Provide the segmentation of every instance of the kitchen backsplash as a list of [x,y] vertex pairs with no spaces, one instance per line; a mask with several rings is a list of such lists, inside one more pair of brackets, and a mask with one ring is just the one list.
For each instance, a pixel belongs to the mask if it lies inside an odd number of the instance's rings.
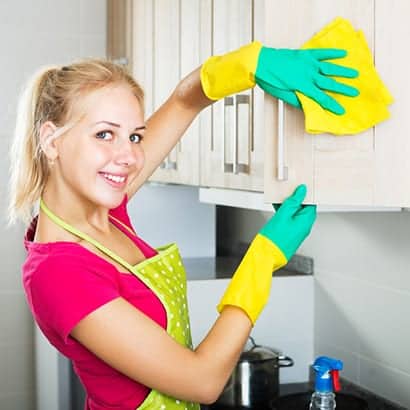
[[[410,409],[410,328],[409,324],[410,310],[410,212],[384,213],[320,213],[311,234],[298,251],[313,257],[315,262],[314,287],[314,355],[326,354],[341,358],[344,362],[343,376],[349,380],[404,406]],[[267,213],[233,208],[218,209],[217,219],[223,222],[225,228],[217,231],[224,234],[223,241],[227,243],[238,241],[249,241],[271,215]],[[282,303],[292,303],[293,299],[289,298]]]

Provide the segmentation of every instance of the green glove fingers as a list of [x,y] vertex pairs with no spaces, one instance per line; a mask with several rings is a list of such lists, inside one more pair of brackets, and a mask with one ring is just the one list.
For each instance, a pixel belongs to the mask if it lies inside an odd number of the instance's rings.
[[320,61],[319,66],[319,70],[322,74],[341,77],[350,78],[356,78],[360,73],[355,69],[324,61],[323,60],[342,58],[347,55],[347,51],[343,49],[325,48],[321,48],[317,49],[304,49],[311,54],[311,56]]
[[347,55],[347,51],[343,49],[333,48],[319,48],[315,49],[311,49],[309,50],[313,57],[318,60],[324,60],[342,58],[346,56]]
[[[359,74],[357,70],[347,67],[328,62],[321,62],[319,68],[321,73],[325,75],[341,77],[350,78],[354,78],[358,77]],[[357,89],[356,92],[357,94]]]
[[308,97],[315,101],[321,106],[325,109],[335,114],[339,115],[343,115],[345,112],[345,110],[334,98],[327,94],[320,88],[314,85],[313,84],[310,88],[306,88],[303,93]]
[[[255,76],[255,81],[263,90],[277,98],[282,98],[283,94],[276,90],[285,90],[294,94],[296,90],[313,99],[324,108],[339,115],[346,111],[330,96],[323,91],[335,92],[353,97],[359,94],[358,90],[353,87],[348,86],[326,76],[353,78],[358,77],[358,72],[350,68],[327,62],[321,60],[340,58],[346,56],[346,51],[339,49],[311,49],[301,50],[277,49],[262,47],[258,59]],[[287,97],[286,103],[291,98]],[[294,103],[293,106],[301,106]]]
[[337,81],[330,77],[319,75],[316,79],[316,84],[320,89],[324,89],[333,92],[341,94],[352,97],[357,96],[358,92],[356,88],[350,86],[342,83],[337,82]]
[[317,102],[324,108],[330,111],[339,115],[344,114],[345,112],[344,108],[332,97],[326,93],[321,90],[325,90],[352,97],[357,96],[357,89],[353,87],[340,83],[329,77],[322,76],[318,76],[315,80],[316,87],[315,87],[310,90],[306,90],[305,95],[312,98]]
[[270,220],[266,223],[259,233],[267,238],[271,241],[281,250],[288,260],[290,259],[310,232],[313,224],[316,218],[316,205],[301,205],[306,195],[306,185],[299,185],[291,196],[287,198],[277,210]]

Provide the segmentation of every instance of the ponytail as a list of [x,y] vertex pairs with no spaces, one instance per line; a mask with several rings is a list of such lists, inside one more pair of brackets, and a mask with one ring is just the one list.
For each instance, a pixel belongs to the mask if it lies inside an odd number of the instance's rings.
[[45,67],[36,73],[28,82],[19,99],[14,137],[10,151],[10,196],[8,214],[9,212],[9,224],[13,223],[20,218],[27,224],[32,217],[32,206],[40,196],[48,173],[48,166],[46,156],[40,151],[39,130],[40,123],[36,117],[37,103],[47,80],[57,68],[54,67]]

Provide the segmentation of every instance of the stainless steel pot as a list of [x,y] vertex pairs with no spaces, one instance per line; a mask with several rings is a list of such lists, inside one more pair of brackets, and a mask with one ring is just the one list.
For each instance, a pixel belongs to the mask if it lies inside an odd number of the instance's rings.
[[274,349],[257,345],[252,337],[250,337],[251,346],[249,350],[244,350],[222,393],[216,403],[221,405],[232,406],[255,407],[267,405],[279,396],[279,368],[293,366],[294,362],[290,357],[282,355]]

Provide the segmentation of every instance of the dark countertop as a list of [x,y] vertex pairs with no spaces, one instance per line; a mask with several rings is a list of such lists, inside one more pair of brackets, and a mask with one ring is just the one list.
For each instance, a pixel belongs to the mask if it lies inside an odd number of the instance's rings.
[[[231,278],[233,274],[236,270],[240,263],[242,258],[241,256],[218,256],[216,257],[207,257],[183,258],[184,265],[187,275],[187,280],[206,280]],[[313,274],[313,262],[311,258],[300,255],[295,255],[286,266],[274,272],[274,277],[293,276],[305,276]]]
[[[367,402],[369,410],[408,410],[381,397],[346,380],[341,379],[342,388],[341,393],[350,394],[363,399]],[[280,396],[296,393],[307,392],[312,392],[312,383],[293,383],[291,384],[284,384],[280,385]],[[248,408],[240,407],[231,408],[212,405],[210,406],[201,406],[201,410],[251,410]],[[293,410],[299,410],[298,408]]]

